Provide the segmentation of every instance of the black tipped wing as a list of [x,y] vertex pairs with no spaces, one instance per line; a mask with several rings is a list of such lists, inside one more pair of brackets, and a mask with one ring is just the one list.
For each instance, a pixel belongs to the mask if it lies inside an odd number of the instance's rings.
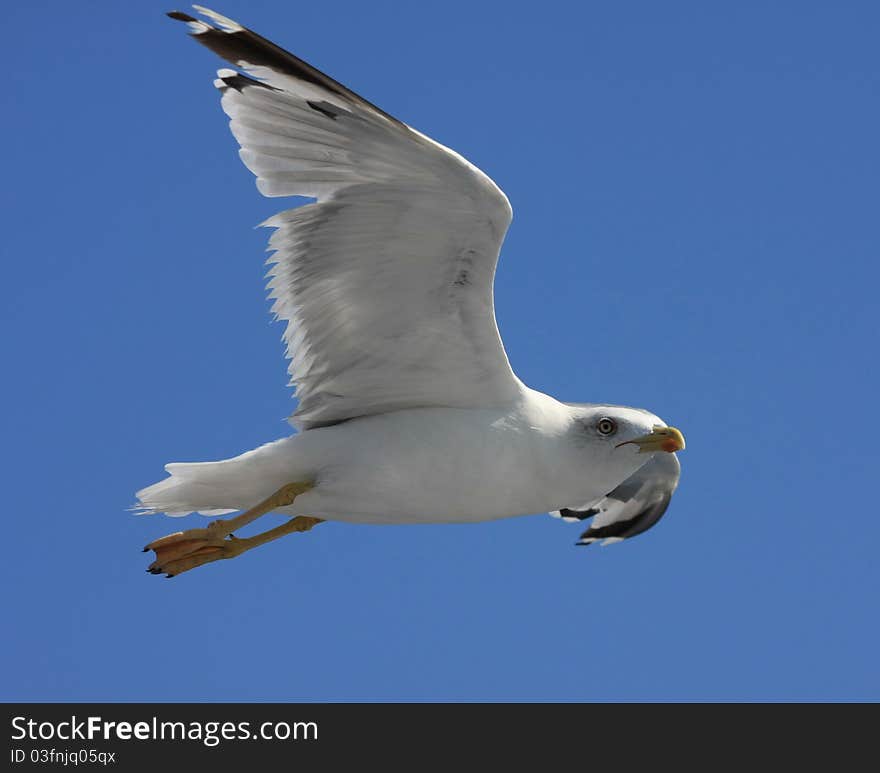
[[510,405],[519,399],[522,386],[511,369],[495,323],[492,287],[498,253],[512,213],[506,197],[488,177],[455,153],[409,127],[302,60],[232,20],[196,5],[201,19],[177,11],[168,15],[186,24],[192,37],[242,70],[222,68],[215,82],[245,165],[256,175],[259,192],[271,197],[306,196],[318,202],[284,211],[263,223],[276,229],[270,240],[270,291],[276,316],[287,323],[285,334],[290,374],[299,404],[290,422],[302,430],[334,424],[355,417],[423,406],[478,407]]
[[633,475],[600,500],[577,508],[564,508],[551,514],[569,521],[580,521],[592,518],[592,524],[579,538],[577,545],[589,545],[601,540],[605,545],[633,537],[646,531],[656,524],[666,512],[679,480],[680,464],[674,454],[661,453],[656,455]]
[[220,26],[219,28],[180,11],[167,12],[170,18],[187,23],[195,40],[231,63],[248,69],[263,68],[279,75],[286,75],[302,83],[310,84],[347,102],[380,116],[402,129],[409,130],[406,125],[337,81],[288,51],[233,20],[200,6],[193,6],[204,16]]

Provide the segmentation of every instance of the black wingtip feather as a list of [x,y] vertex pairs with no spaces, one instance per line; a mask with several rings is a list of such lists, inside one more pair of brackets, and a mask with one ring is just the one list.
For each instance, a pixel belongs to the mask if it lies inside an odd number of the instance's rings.
[[[207,29],[191,36],[197,41],[234,65],[240,67],[244,63],[267,68],[317,86],[343,100],[374,112],[399,127],[408,130],[406,125],[374,104],[349,89],[345,86],[293,54],[245,27],[233,31],[221,30],[204,21]],[[198,22],[199,20],[179,11],[172,11],[167,14],[171,19],[188,22]]]
[[559,511],[562,518],[575,518],[579,520],[585,520],[594,516],[600,511],[596,508],[593,508],[583,511],[576,510],[568,508],[563,508]]
[[258,87],[274,91],[279,91],[275,87],[239,73],[235,75],[220,76],[220,78],[226,86],[232,88],[241,93],[245,87]]
[[671,500],[671,494],[661,500],[650,505],[629,519],[612,523],[599,527],[592,527],[588,529],[581,535],[581,539],[586,538],[617,538],[628,539],[646,531],[656,524],[665,513]]

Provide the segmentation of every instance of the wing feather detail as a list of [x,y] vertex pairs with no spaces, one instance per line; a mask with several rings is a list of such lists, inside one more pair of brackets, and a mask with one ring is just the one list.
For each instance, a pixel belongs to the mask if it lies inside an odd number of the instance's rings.
[[680,464],[675,454],[658,453],[635,473],[604,497],[590,503],[553,512],[550,514],[570,522],[592,519],[591,525],[579,538],[577,545],[589,545],[601,540],[603,545],[612,544],[645,532],[656,524],[666,512],[680,478]]
[[275,316],[287,323],[284,337],[290,362],[289,372],[299,403],[290,421],[303,430],[374,413],[424,406],[500,407],[518,400],[522,386],[510,367],[494,318],[493,285],[498,254],[512,214],[506,197],[489,178],[459,155],[414,130],[307,63],[226,17],[196,6],[206,21],[175,11],[171,17],[187,23],[194,38],[242,70],[221,69],[216,82],[244,163],[256,176],[259,191],[267,196],[307,196],[318,202],[279,213],[262,224],[276,229],[270,240],[270,290]]

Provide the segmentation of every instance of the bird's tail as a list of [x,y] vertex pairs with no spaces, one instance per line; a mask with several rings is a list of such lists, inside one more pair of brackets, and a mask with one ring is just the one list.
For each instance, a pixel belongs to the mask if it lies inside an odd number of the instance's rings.
[[186,463],[172,463],[165,466],[168,477],[137,492],[138,502],[133,509],[137,514],[148,514],[163,513],[174,517],[186,515],[192,512],[198,512],[205,515],[219,515],[239,509],[238,507],[229,507],[228,498],[224,496],[222,488],[211,483],[224,465],[224,461],[216,462]]
[[163,513],[174,517],[196,512],[212,516],[249,508],[295,478],[294,466],[288,451],[291,437],[266,445],[233,458],[213,462],[173,463],[165,465],[168,477],[137,492],[138,501],[133,510],[139,514]]

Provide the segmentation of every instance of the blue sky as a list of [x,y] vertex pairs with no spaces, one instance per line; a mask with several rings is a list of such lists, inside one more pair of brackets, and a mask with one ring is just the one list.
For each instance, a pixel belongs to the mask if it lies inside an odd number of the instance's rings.
[[473,3],[296,3],[227,1],[217,9],[270,37],[480,166],[507,192],[515,211],[496,282],[497,315],[511,361],[524,382],[563,399],[643,405],[682,429],[688,440],[681,486],[666,517],[650,533],[609,549],[573,547],[579,528],[540,516],[467,526],[370,527],[332,524],[170,581],[146,575],[142,544],[176,528],[201,524],[129,515],[135,490],[162,477],[164,462],[227,458],[285,433],[290,401],[278,324],[271,324],[263,287],[265,232],[251,227],[285,205],[259,196],[240,161],[210,81],[221,60],[188,40],[158,2],[18,5],[5,9],[7,74],[2,92],[2,359],[5,633],[0,644],[0,698],[11,700],[878,700],[878,633],[877,405],[880,75],[876,3]]

